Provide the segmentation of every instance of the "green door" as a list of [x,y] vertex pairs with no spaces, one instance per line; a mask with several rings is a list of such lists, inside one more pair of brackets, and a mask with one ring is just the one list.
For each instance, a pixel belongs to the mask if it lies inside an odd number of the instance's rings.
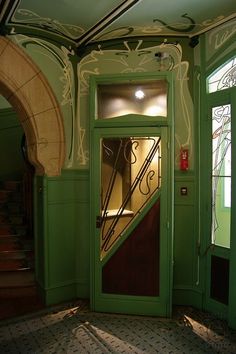
[[94,146],[92,163],[91,186],[92,217],[91,222],[92,231],[91,276],[91,308],[96,311],[151,315],[169,316],[171,312],[172,268],[172,230],[171,177],[169,149],[167,149],[167,128],[157,128],[118,128],[114,129],[106,128],[99,128],[94,130]]

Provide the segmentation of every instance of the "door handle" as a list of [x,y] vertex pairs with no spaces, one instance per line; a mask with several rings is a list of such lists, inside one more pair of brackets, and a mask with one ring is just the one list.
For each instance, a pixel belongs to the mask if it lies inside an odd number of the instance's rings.
[[96,216],[96,228],[101,228],[102,224],[102,218],[99,214],[99,216]]

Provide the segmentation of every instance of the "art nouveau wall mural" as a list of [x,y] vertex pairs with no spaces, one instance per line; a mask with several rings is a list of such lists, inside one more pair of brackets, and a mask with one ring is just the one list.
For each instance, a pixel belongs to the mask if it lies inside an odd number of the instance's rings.
[[216,62],[232,51],[235,47],[235,43],[234,43],[233,39],[236,35],[236,27],[235,20],[232,20],[212,30],[206,34],[206,44],[205,42],[206,55],[207,69],[209,69],[216,64]]
[[[165,41],[159,45],[147,46],[142,40],[138,40],[134,46],[134,42],[124,41],[122,49],[104,49],[102,45],[85,57],[81,61],[78,65],[78,76],[79,80],[78,97],[79,102],[78,117],[78,127],[80,139],[76,154],[80,166],[88,166],[89,157],[88,150],[88,138],[89,108],[89,81],[90,75],[111,74],[120,74],[146,72],[173,71],[174,77],[175,107],[173,107],[175,126],[175,138],[176,158],[175,165],[178,169],[178,153],[182,145],[189,148],[192,169],[194,165],[193,156],[193,104],[188,85],[189,75],[189,62],[183,59],[183,51],[181,45],[176,43],[169,43]],[[162,60],[158,60],[156,53],[163,53]]]
[[[47,77],[55,93],[60,104],[64,119],[64,124],[66,140],[66,153],[65,168],[88,168],[89,160],[89,140],[88,131],[90,115],[89,108],[89,81],[90,75],[111,74],[124,74],[129,73],[170,71],[174,71],[175,101],[174,114],[175,128],[176,168],[178,168],[178,153],[182,145],[188,147],[191,161],[191,170],[194,166],[193,151],[193,104],[188,85],[189,79],[189,62],[183,59],[183,48],[179,43],[163,41],[158,45],[147,45],[142,39],[135,42],[123,41],[123,49],[106,49],[103,45],[99,45],[87,55],[79,62],[73,49],[62,46],[59,47],[47,41],[37,38],[31,38],[24,35],[15,35],[10,38],[24,48],[42,70]],[[159,61],[156,53],[162,53],[162,57]],[[75,61],[77,61],[77,73],[75,70]]]

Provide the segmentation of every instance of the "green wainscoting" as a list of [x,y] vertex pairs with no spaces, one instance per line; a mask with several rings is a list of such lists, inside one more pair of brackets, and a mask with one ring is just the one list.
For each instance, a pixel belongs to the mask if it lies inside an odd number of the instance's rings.
[[188,172],[181,174],[176,173],[175,180],[174,224],[174,252],[173,289],[173,303],[179,305],[192,305],[201,308],[202,304],[202,292],[200,286],[200,272],[201,260],[198,254],[199,235],[198,234],[198,223],[196,197],[196,183],[194,175],[193,175]]
[[36,278],[44,297],[46,304],[51,304],[76,298],[84,298],[89,297],[89,207],[88,203],[89,189],[88,171],[64,170],[60,177],[35,177],[35,188],[36,234]]
[[[35,205],[36,277],[47,305],[70,300],[76,298],[89,298],[89,236],[90,232],[89,217],[89,170],[64,170],[60,177],[49,177],[35,176]],[[196,199],[196,185],[194,176],[188,172],[184,174],[178,174],[175,178],[175,209],[174,242],[174,268],[173,291],[173,304],[191,305],[201,308],[202,304],[202,287],[199,280],[200,275],[201,259],[198,255],[198,221]],[[181,195],[181,188],[187,188],[187,195]]]

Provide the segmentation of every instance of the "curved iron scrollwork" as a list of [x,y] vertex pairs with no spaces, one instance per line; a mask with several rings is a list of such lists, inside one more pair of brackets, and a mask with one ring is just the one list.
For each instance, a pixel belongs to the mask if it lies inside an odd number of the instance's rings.
[[131,164],[135,164],[137,162],[137,158],[136,151],[134,151],[138,149],[139,145],[138,141],[136,141],[134,140],[130,139],[126,142],[124,152],[124,157],[127,163]]
[[142,181],[140,181],[139,186],[139,190],[142,195],[147,195],[149,194],[151,190],[150,185],[150,183],[153,179],[155,175],[156,174],[154,170],[152,170],[148,172],[146,176],[145,182],[146,182],[145,184],[147,192],[146,190],[146,192],[142,189],[143,185],[142,187]]

